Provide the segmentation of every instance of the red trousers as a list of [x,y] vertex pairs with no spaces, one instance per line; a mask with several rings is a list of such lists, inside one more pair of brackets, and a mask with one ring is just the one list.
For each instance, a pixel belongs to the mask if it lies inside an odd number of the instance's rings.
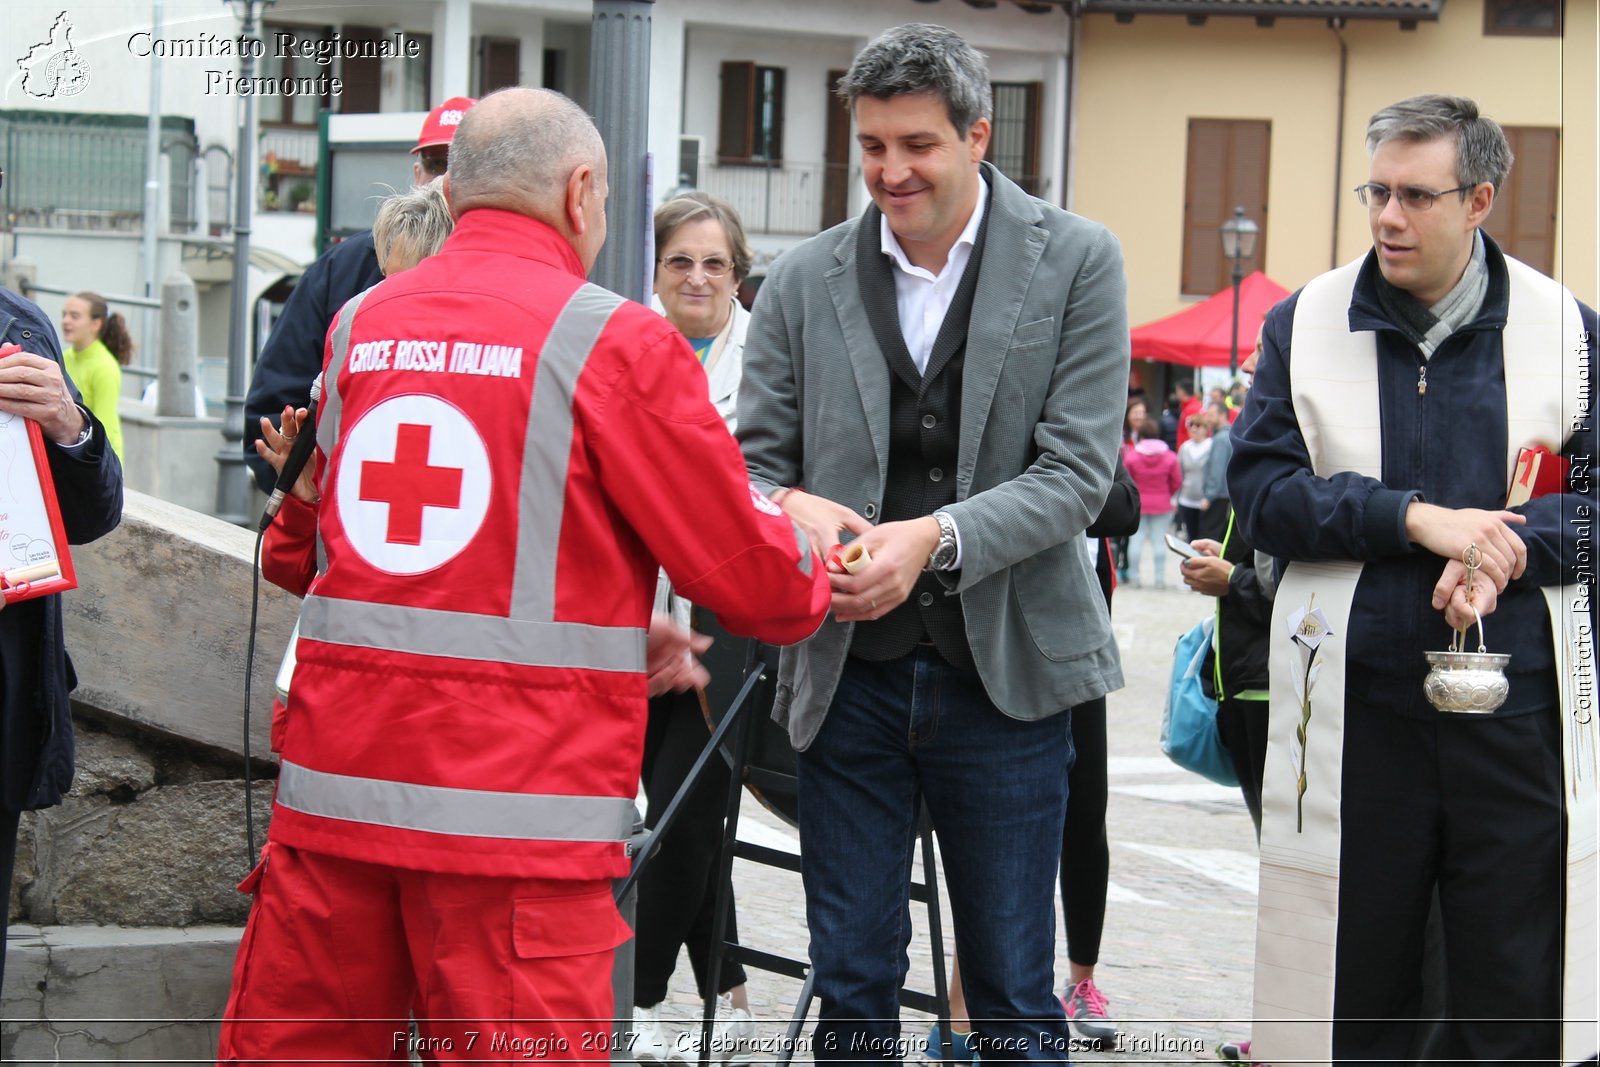
[[613,949],[632,935],[613,903],[610,883],[448,875],[338,859],[268,841],[261,862],[239,888],[255,896],[236,961],[217,1054],[221,1063],[405,1062],[415,1049],[424,1061],[526,1062],[535,1059],[605,1062],[611,1047]]

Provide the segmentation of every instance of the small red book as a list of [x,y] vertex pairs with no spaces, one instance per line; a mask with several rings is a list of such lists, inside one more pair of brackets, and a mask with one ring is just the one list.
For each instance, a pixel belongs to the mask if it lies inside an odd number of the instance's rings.
[[1520,449],[1505,507],[1514,507],[1548,494],[1558,494],[1565,491],[1568,475],[1568,460],[1540,445],[1540,447]]

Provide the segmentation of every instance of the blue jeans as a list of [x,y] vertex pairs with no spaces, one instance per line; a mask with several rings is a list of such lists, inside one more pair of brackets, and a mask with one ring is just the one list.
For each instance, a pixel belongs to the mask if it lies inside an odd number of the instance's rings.
[[901,659],[878,663],[849,658],[827,717],[813,744],[798,756],[801,859],[820,1019],[814,1049],[817,1059],[901,1059],[898,992],[907,974],[911,923],[908,892],[920,799],[926,803],[939,840],[965,994],[983,1060],[1030,1059],[1065,1061],[1068,1039],[1061,1005],[1053,990],[1055,931],[1054,898],[1073,753],[1068,712],[1030,723],[1008,718],[989,701],[977,673],[952,668],[932,647],[921,646]]
[[1170,526],[1173,516],[1172,512],[1141,515],[1138,531],[1128,539],[1129,579],[1135,584],[1141,580],[1140,569],[1143,545],[1149,544],[1153,551],[1154,584],[1159,588],[1165,585],[1166,556],[1169,551],[1164,543],[1164,536]]

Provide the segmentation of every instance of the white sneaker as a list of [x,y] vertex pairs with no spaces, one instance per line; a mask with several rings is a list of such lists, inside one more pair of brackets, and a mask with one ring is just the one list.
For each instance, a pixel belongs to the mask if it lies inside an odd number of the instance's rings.
[[[733,1007],[730,994],[721,994],[718,999],[712,1033],[710,1063],[720,1065],[742,1065],[751,1063],[756,1034],[753,1019],[745,1009]],[[699,1064],[701,1024],[696,1018],[674,1047],[672,1055],[682,1063],[690,1065]]]
[[673,1047],[669,1044],[661,1027],[659,1018],[660,1004],[649,1007],[634,1007],[628,1047],[634,1060],[640,1063],[666,1064],[674,1053]]
[[751,1062],[753,1048],[756,1041],[756,1031],[753,1020],[747,1010],[733,1007],[730,994],[722,994],[718,998],[713,1034],[713,1051],[717,1060],[724,1064],[746,1064]]

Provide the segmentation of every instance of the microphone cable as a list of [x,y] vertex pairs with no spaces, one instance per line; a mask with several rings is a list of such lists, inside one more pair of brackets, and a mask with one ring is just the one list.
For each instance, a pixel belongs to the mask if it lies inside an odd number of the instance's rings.
[[247,840],[247,871],[253,869],[257,861],[254,826],[251,720],[253,675],[259,611],[262,554],[265,533],[280,509],[284,500],[304,469],[316,446],[315,426],[323,379],[320,373],[312,383],[305,418],[301,420],[258,526],[253,554],[251,608],[244,679],[243,734],[245,817]]

